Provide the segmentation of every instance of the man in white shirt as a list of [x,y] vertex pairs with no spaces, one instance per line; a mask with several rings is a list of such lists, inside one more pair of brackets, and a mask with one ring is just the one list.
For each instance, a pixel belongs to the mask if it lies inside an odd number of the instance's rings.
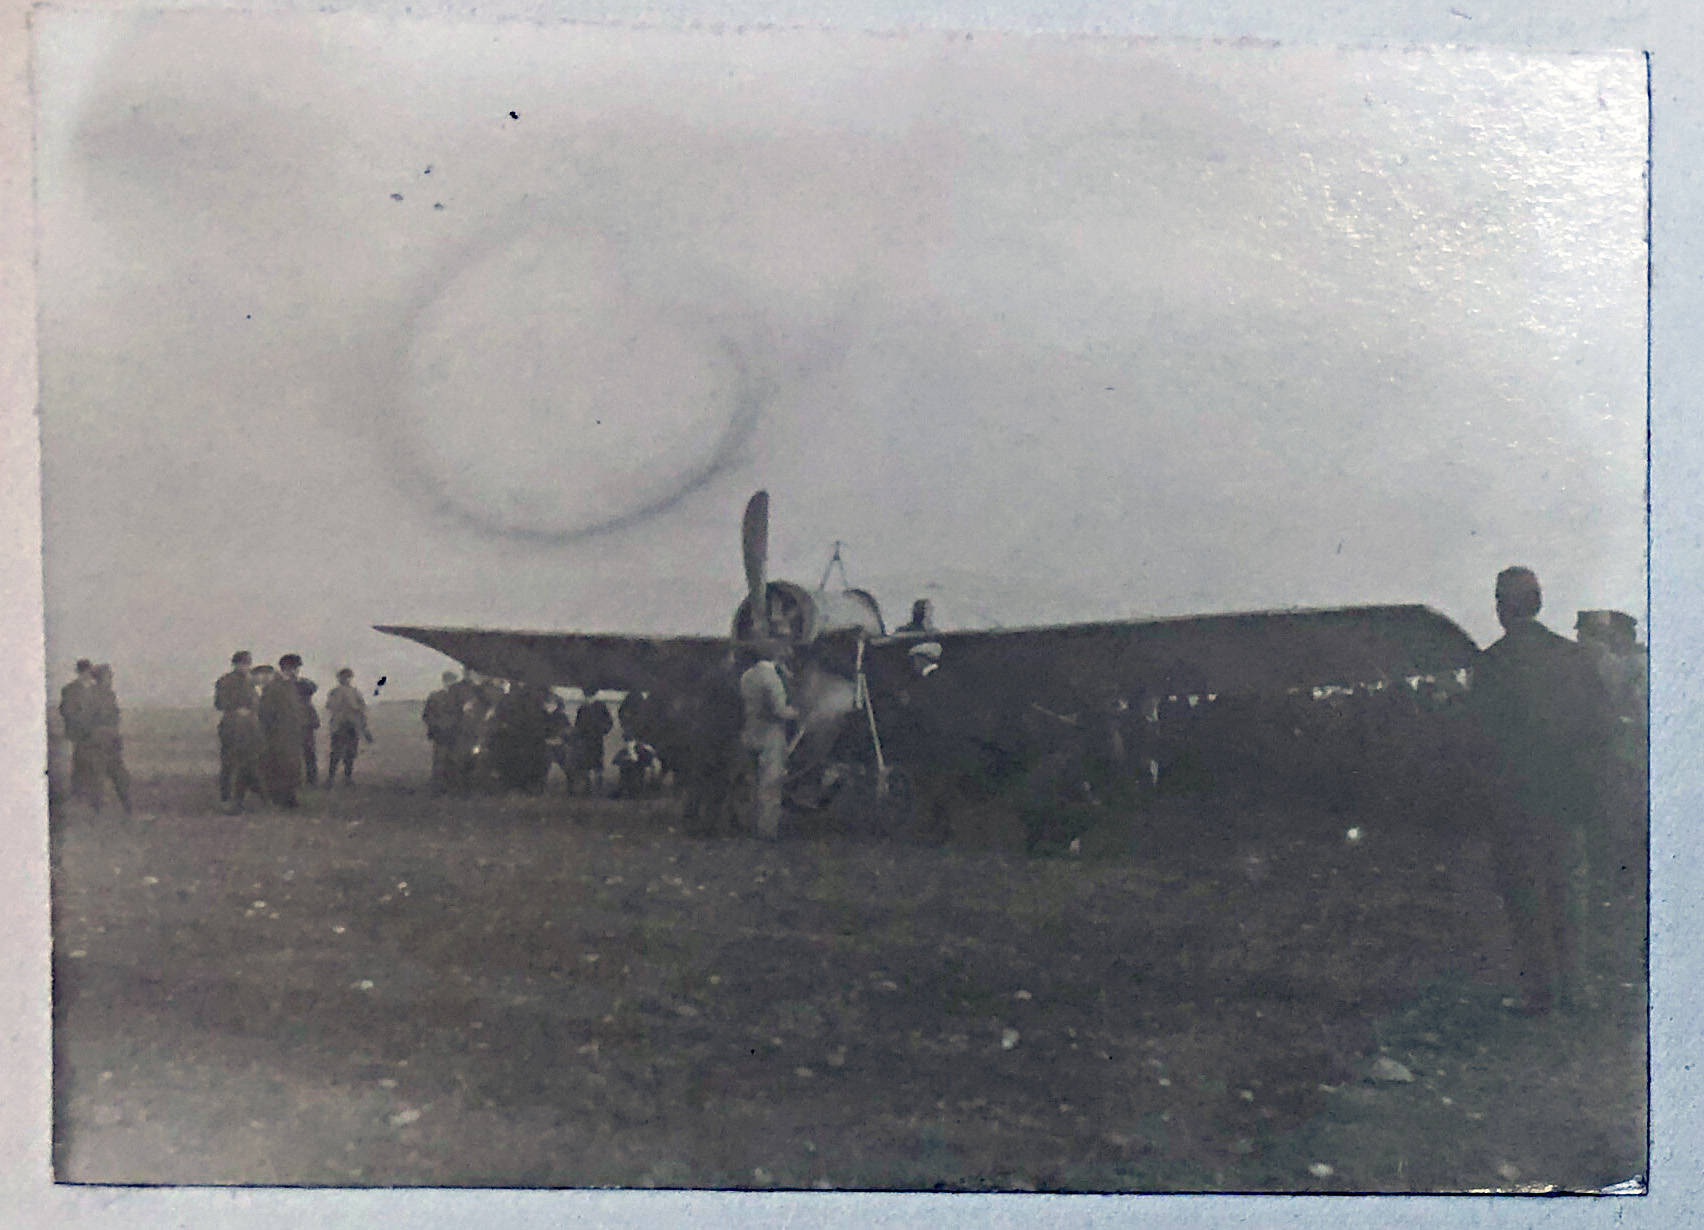
[[755,769],[755,832],[761,840],[774,840],[778,837],[782,806],[782,794],[788,751],[787,723],[798,720],[798,712],[789,702],[784,673],[788,652],[785,646],[776,646],[741,674],[740,683],[743,717],[741,740]]

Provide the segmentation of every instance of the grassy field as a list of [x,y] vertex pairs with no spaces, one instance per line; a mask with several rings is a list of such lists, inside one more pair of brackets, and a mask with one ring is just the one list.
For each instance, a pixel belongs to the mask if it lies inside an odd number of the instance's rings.
[[1594,1189],[1645,1172],[1643,878],[1629,871],[1594,901],[1583,996],[1537,1022],[1512,1012],[1507,934],[1479,842],[1412,816],[1341,816],[1299,807],[1177,800],[1106,818],[1073,858],[890,843],[698,841],[679,836],[672,803],[548,797],[433,799],[424,790],[428,757],[415,706],[379,704],[353,789],[306,792],[302,810],[220,814],[212,712],[126,715],[139,817],[55,811],[56,1159],[61,1180],[100,1183],[720,1187],[1129,1191],[1420,1191]]

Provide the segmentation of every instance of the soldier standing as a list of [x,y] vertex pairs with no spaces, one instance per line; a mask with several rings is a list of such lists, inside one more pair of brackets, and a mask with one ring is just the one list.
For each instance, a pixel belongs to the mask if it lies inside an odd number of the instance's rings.
[[297,792],[301,783],[303,734],[307,726],[307,715],[296,683],[302,658],[292,653],[279,658],[277,675],[265,687],[259,700],[259,719],[265,735],[265,747],[262,760],[262,776],[268,798],[277,805],[289,808],[298,806]]
[[495,676],[481,675],[474,689],[471,709],[464,707],[464,725],[461,742],[463,771],[468,785],[488,790],[497,785],[491,741],[497,727],[497,710],[508,694],[507,682]]
[[615,724],[606,704],[588,694],[575,716],[573,731],[576,773],[584,785],[588,794],[596,793],[604,762],[605,740]]
[[468,668],[454,690],[457,696],[459,716],[452,756],[453,780],[454,788],[459,792],[464,792],[472,786],[477,757],[486,728],[489,711],[481,679],[477,672]]
[[89,728],[85,716],[89,707],[89,697],[94,685],[93,663],[86,658],[77,660],[75,678],[62,689],[59,710],[65,737],[72,745],[72,773],[71,794],[73,798],[88,797],[93,779],[93,755],[90,744]]
[[454,671],[445,671],[441,676],[442,687],[428,696],[422,714],[432,752],[431,788],[433,794],[441,794],[451,788],[453,750],[460,719],[460,702],[456,693],[458,677]]
[[215,685],[214,704],[220,715],[218,728],[220,751],[219,791],[221,803],[229,803],[239,777],[245,782],[239,791],[238,807],[248,788],[258,790],[259,729],[257,711],[257,690],[251,674],[252,654],[245,649],[232,654],[232,669],[218,679]]
[[[543,722],[546,749],[551,762],[561,768],[565,781],[565,789],[572,794],[574,779],[572,725],[562,698],[552,690],[545,710]],[[548,767],[545,775],[548,782]]]
[[545,786],[552,760],[549,742],[553,726],[549,707],[558,700],[545,684],[517,681],[497,709],[491,738],[492,764],[504,788],[541,794]]
[[352,781],[352,774],[360,743],[363,739],[370,744],[374,741],[368,726],[365,699],[353,683],[354,672],[346,666],[337,672],[337,684],[328,695],[326,707],[330,731],[329,756],[326,783],[328,790],[333,785],[338,767],[342,764],[346,786]]
[[1543,593],[1532,571],[1516,567],[1498,574],[1495,593],[1497,613],[1506,635],[1482,653],[1473,673],[1469,710],[1477,720],[1488,764],[1497,877],[1507,906],[1521,970],[1524,1014],[1541,1015],[1552,1007],[1559,985],[1573,974],[1577,947],[1576,925],[1568,898],[1570,848],[1595,847],[1602,825],[1599,798],[1608,734],[1608,701],[1590,658],[1579,646],[1538,623]]
[[782,795],[788,751],[787,723],[798,719],[798,712],[789,702],[784,674],[787,649],[779,645],[766,657],[760,659],[741,674],[740,683],[743,717],[741,740],[755,768],[755,835],[764,840],[777,840],[782,809]]
[[295,681],[301,699],[306,722],[303,733],[302,753],[306,785],[313,786],[318,785],[317,734],[321,724],[313,699],[317,691],[317,683],[304,677]]
[[126,817],[131,816],[130,779],[123,761],[120,728],[120,710],[113,687],[111,666],[103,664],[93,667],[91,685],[86,695],[81,718],[84,723],[89,750],[90,800],[95,811],[100,811],[104,780],[110,780]]
[[[262,663],[252,669],[251,676],[255,689],[256,704],[252,729],[252,763],[253,775],[252,788],[257,796],[264,801],[270,801],[266,780],[267,734],[260,718],[260,701],[278,676],[275,667],[270,664]],[[234,787],[233,815],[243,811],[241,792]],[[233,780],[238,781],[241,776],[241,765]]]

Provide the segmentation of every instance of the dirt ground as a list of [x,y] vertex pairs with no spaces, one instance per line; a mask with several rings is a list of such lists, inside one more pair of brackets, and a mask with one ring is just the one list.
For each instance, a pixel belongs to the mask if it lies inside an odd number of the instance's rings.
[[1646,1172],[1644,882],[1636,868],[1601,886],[1586,932],[1582,992],[1546,1019],[1515,1014],[1507,933],[1481,844],[1412,816],[1345,817],[1318,810],[1179,799],[1108,819],[1067,856],[883,842],[692,840],[679,835],[672,802],[565,798],[559,778],[545,798],[432,799],[424,790],[427,754],[414,707],[379,704],[354,787],[306,792],[300,812],[218,810],[212,715],[175,711],[126,715],[139,816],[55,810],[56,1169],[61,1181],[106,1183],[1119,1191],[1590,1191]]

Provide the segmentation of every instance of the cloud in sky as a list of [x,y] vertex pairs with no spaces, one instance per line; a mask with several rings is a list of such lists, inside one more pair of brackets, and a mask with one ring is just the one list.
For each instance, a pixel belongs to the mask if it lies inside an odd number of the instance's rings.
[[[847,539],[854,580],[954,577],[1032,620],[1376,601],[1427,601],[1489,638],[1489,577],[1518,559],[1546,576],[1555,623],[1580,606],[1643,606],[1644,71],[1638,58],[1308,49],[1053,38],[682,32],[193,13],[129,19],[55,12],[42,21],[42,421],[50,666],[83,654],[121,661],[137,696],[194,699],[237,643],[427,683],[439,662],[365,631],[375,621],[698,632],[721,630],[740,592],[736,517],[751,488],[773,491],[777,570],[814,581],[832,539]],[[898,612],[914,594],[879,593]]]

